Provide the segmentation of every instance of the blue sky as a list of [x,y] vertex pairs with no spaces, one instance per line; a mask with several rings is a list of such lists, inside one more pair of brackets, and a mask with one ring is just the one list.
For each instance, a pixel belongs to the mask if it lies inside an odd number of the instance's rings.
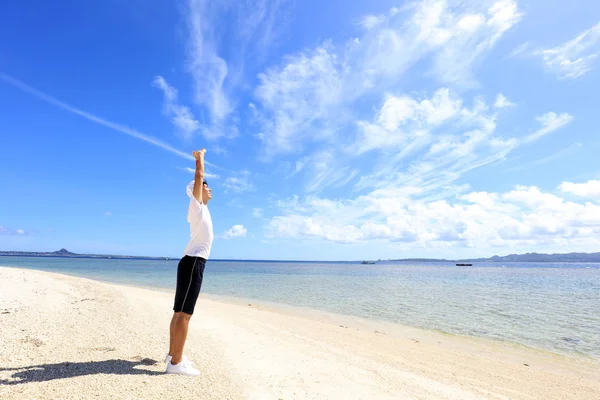
[[46,2],[27,0],[6,5],[0,20],[0,152],[0,249],[53,251],[62,248],[82,252],[180,257],[188,239],[186,185],[192,178],[191,151],[205,147],[213,199],[210,205],[215,231],[212,258],[311,259],[332,260],[420,257],[465,257],[533,251],[546,252],[600,251],[600,136],[597,124],[600,80],[600,3],[575,0],[566,5],[558,0],[420,1],[221,1],[183,0],[177,2],[129,1]]

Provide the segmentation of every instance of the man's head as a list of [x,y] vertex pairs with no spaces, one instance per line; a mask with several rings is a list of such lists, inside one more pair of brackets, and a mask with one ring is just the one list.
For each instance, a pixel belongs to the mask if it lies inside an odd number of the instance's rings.
[[212,198],[212,192],[208,185],[207,181],[205,180],[203,181],[202,194],[202,200],[203,204],[208,204],[209,200],[213,199]]

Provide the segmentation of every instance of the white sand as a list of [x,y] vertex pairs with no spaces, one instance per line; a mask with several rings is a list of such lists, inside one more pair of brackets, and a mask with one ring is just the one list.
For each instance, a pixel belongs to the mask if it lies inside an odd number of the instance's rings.
[[303,312],[255,305],[228,303],[201,297],[192,320],[185,352],[203,374],[198,378],[165,375],[163,359],[168,349],[168,328],[172,312],[172,293],[109,284],[44,272],[0,267],[0,399],[77,399],[98,398],[131,399],[487,399],[600,399],[600,362],[582,358],[572,358],[487,340],[453,336],[385,323],[375,323],[355,318]]

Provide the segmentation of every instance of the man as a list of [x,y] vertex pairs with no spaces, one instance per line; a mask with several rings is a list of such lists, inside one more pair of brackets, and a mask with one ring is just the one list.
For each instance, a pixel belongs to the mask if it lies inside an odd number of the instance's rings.
[[205,264],[209,256],[213,239],[213,227],[210,213],[207,206],[213,195],[204,178],[204,157],[206,150],[202,149],[193,153],[196,162],[195,179],[187,185],[187,193],[190,198],[187,220],[190,225],[190,240],[178,265],[176,290],[174,306],[174,313],[170,326],[170,349],[166,359],[167,364],[166,373],[179,374],[190,376],[199,376],[199,371],[192,366],[192,362],[184,356],[183,352],[188,330],[189,321],[192,316],[202,283]]

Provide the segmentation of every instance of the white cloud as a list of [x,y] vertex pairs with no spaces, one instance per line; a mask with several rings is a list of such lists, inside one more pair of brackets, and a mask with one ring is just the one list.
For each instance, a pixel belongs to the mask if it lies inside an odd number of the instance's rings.
[[593,198],[600,200],[600,180],[591,180],[584,183],[578,183],[564,182],[559,186],[559,190],[565,193],[569,193],[580,197]]
[[108,211],[104,212],[104,215],[108,217],[108,216],[112,216],[112,212]]
[[513,107],[516,105],[508,100],[502,93],[498,94],[494,105],[494,108],[499,109]]
[[247,229],[242,225],[234,225],[234,226],[224,233],[223,238],[228,239],[236,237],[245,237],[247,233]]
[[178,103],[178,93],[176,89],[168,84],[162,76],[156,76],[152,84],[163,91],[164,97],[163,113],[171,119],[171,121],[178,131],[183,134],[184,138],[189,139],[193,134],[199,130],[200,124],[195,118],[189,108]]
[[567,113],[562,113],[559,115],[553,112],[549,112],[536,117],[536,120],[543,126],[539,130],[523,138],[522,141],[524,143],[530,143],[537,140],[542,137],[568,124],[573,120],[573,116]]
[[[259,75],[260,85],[256,88],[255,95],[262,105],[262,113],[259,117],[262,129],[261,137],[264,143],[264,150],[267,157],[278,154],[296,151],[305,139],[298,135],[303,134],[309,135],[312,140],[321,141],[331,134],[327,128],[328,120],[335,118],[334,111],[342,100],[342,80],[340,76],[337,56],[333,54],[330,45],[317,48],[314,52],[297,55],[289,58],[288,64],[282,68],[272,68]],[[314,122],[318,120],[321,126],[319,130],[312,130]]]
[[594,61],[598,56],[600,52],[600,22],[588,30],[580,34],[575,38],[556,47],[543,50],[534,51],[534,55],[540,56],[547,68],[556,73],[559,78],[564,79],[577,79],[591,70]]
[[[260,130],[254,135],[262,141],[262,157],[268,159],[290,153],[299,155],[297,169],[289,173],[290,178],[302,170],[307,178],[306,191],[315,193],[356,180],[355,190],[361,190],[369,186],[378,187],[393,179],[447,188],[465,172],[501,159],[519,143],[513,138],[504,139],[493,136],[496,116],[481,100],[476,99],[472,107],[466,107],[453,90],[453,86],[472,86],[475,81],[473,73],[479,62],[510,27],[517,23],[522,15],[514,1],[506,0],[450,4],[442,0],[425,0],[385,15],[369,15],[361,20],[365,29],[359,38],[350,38],[345,45],[337,45],[329,41],[314,49],[286,57],[283,65],[271,68],[259,75],[259,84],[254,93],[255,99],[250,107]],[[418,64],[420,68],[413,73],[430,77],[450,85],[436,91],[430,98],[397,93],[397,88],[411,68]],[[366,163],[355,159],[373,151],[383,152],[385,156]],[[426,160],[416,162],[407,170],[405,161],[422,155],[425,150]],[[370,107],[380,109],[371,122],[364,112]],[[503,95],[495,105],[506,107],[511,104]]]
[[412,141],[423,141],[432,130],[444,123],[448,122],[459,115],[462,107],[462,100],[452,95],[446,87],[435,92],[432,98],[419,101],[409,96],[388,96],[375,118],[376,122],[372,123],[364,121],[358,121],[359,134],[353,150],[358,154],[378,149],[393,151],[398,147]]
[[[473,85],[473,70],[481,58],[491,49],[504,33],[520,20],[522,14],[513,0],[485,1],[481,3],[462,3],[451,7],[445,0],[424,0],[400,12],[396,11],[387,16],[367,16],[361,21],[369,27],[361,37],[350,40],[342,46],[327,42],[313,50],[287,57],[283,66],[271,68],[259,75],[260,83],[255,91],[256,101],[253,108],[260,130],[257,136],[263,143],[263,151],[267,158],[280,154],[302,152],[306,143],[339,143],[344,133],[356,124],[359,105],[364,109],[363,98],[373,99],[397,86],[409,68],[421,62],[425,65],[419,71],[430,72],[435,79],[454,85]],[[431,117],[444,117],[438,106],[438,114]],[[373,136],[381,133],[374,129]]]
[[257,218],[262,218],[263,216],[263,210],[260,208],[254,208],[252,212],[252,215]]
[[223,183],[223,186],[235,192],[240,193],[254,190],[254,184],[250,180],[250,171],[241,171],[235,176],[231,176],[226,178]]
[[[352,200],[331,200],[310,196],[299,202],[297,198],[287,202],[278,202],[281,214],[271,219],[267,227],[269,237],[308,238],[345,243],[367,242],[376,240],[402,243],[409,248],[437,247],[446,245],[485,248],[492,246],[534,246],[542,244],[575,245],[582,242],[600,244],[600,204],[572,202],[534,187],[519,186],[506,193],[472,192],[447,200],[426,200],[418,189],[399,191],[395,189],[379,189]],[[580,186],[560,185],[568,191],[573,190],[590,195],[595,195],[599,183],[589,182]]]
[[354,149],[360,154],[367,151],[379,151],[375,165],[370,174],[363,173],[355,186],[358,191],[370,187],[376,188],[389,187],[421,187],[429,194],[437,196],[454,193],[465,188],[455,186],[455,182],[465,173],[473,169],[501,160],[520,143],[514,138],[505,139],[495,136],[497,114],[479,98],[474,99],[472,107],[466,107],[461,99],[447,89],[439,89],[432,98],[418,101],[408,96],[390,97],[375,118],[375,122],[361,122],[362,131],[359,131]]
[[19,229],[15,230],[9,229],[2,225],[0,225],[0,235],[15,235],[20,236],[28,234],[23,229]]

